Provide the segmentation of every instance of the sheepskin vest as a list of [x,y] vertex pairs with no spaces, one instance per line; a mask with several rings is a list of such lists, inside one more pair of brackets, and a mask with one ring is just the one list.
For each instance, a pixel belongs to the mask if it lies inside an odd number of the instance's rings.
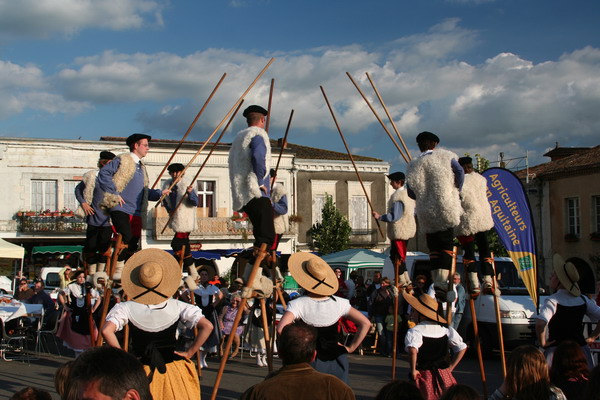
[[[177,210],[169,226],[174,232],[191,232],[196,229],[197,225],[196,220],[196,206],[184,200],[181,205]],[[164,200],[168,205],[171,210],[173,210],[181,200],[181,199],[186,192],[189,185],[180,180],[176,185],[177,191],[177,196],[175,204],[171,204],[172,196],[166,196]],[[163,191],[169,188],[173,181],[172,179],[163,184]]]
[[[289,223],[287,214],[279,215],[275,213],[274,221],[275,233],[278,234],[283,234],[287,229]],[[285,188],[282,184],[275,184],[271,192],[271,199],[273,203],[279,202],[283,196],[287,195],[287,192]]]
[[[127,186],[133,177],[136,171],[137,165],[129,153],[124,153],[118,156],[120,163],[119,168],[112,178],[113,182],[118,193],[122,192]],[[142,162],[142,167],[144,178],[144,187],[141,208],[141,216],[144,227],[147,219],[148,195],[148,187],[149,181],[147,171],[145,166]],[[104,197],[99,207],[108,213],[111,209],[119,204],[119,194],[104,193]]]
[[458,226],[462,212],[458,189],[454,183],[455,179],[451,166],[451,159],[457,159],[457,155],[445,149],[437,148],[431,154],[422,156],[411,161],[407,168],[407,183],[416,195],[416,212],[419,224],[425,233],[432,233],[446,230]]
[[489,230],[495,225],[492,217],[491,208],[486,195],[487,187],[487,179],[475,172],[465,174],[464,181],[461,192],[461,202],[464,212],[460,220],[460,224],[455,230],[455,235],[460,236],[469,236],[480,232],[484,232]]
[[403,203],[404,210],[401,218],[394,222],[387,224],[387,233],[390,240],[407,240],[414,237],[416,233],[416,222],[414,217],[415,205],[415,201],[408,196],[407,190],[399,187],[392,195],[388,201],[388,210],[394,209],[393,208],[394,203],[399,201]]
[[[86,203],[91,206],[93,199],[93,194],[95,186],[98,170],[91,170],[84,174],[82,178],[82,183],[83,181],[85,187],[83,192],[83,196]],[[75,211],[75,215],[81,218],[85,218],[87,215],[80,204]]]
[[228,161],[233,204],[232,202],[232,207],[234,211],[239,211],[251,200],[262,196],[257,180],[252,167],[250,143],[255,136],[262,136],[265,142],[266,150],[265,162],[266,170],[266,174],[264,178],[269,174],[270,167],[271,151],[270,140],[265,130],[255,126],[251,126],[239,132],[233,142],[230,151]]

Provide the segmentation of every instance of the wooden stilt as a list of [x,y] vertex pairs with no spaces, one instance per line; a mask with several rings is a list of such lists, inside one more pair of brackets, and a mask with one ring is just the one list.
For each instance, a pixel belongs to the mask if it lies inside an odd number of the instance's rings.
[[112,252],[107,260],[106,267],[106,271],[108,278],[106,283],[102,307],[102,311],[98,329],[99,333],[96,342],[96,346],[101,346],[103,342],[102,330],[108,310],[109,305],[112,294],[112,277],[114,269],[121,251],[128,246],[122,243],[122,235],[119,233],[116,238]]
[[492,252],[490,256],[492,260],[491,264],[493,271],[493,278],[492,295],[494,299],[495,312],[497,324],[498,335],[500,352],[503,377],[506,377],[506,363],[504,347],[503,335],[502,326],[502,322],[500,314],[500,310],[498,297],[495,295],[497,287],[496,271],[494,259],[494,255]]
[[[454,290],[453,277],[456,270],[456,261],[457,249],[455,245],[452,250],[452,262],[449,274],[448,293]],[[453,302],[447,302],[446,319],[450,327],[452,324],[452,308]]]
[[398,328],[398,318],[399,306],[400,290],[402,290],[398,284],[399,280],[399,263],[394,261],[394,284],[396,287],[398,295],[394,299],[394,311],[393,322],[394,320],[393,335],[392,364],[392,379],[396,379],[396,364],[397,350]]
[[[199,349],[196,353],[196,357],[197,367],[198,376],[200,377],[202,376],[201,357],[200,351]],[[190,301],[192,305],[196,305],[194,292],[190,289]],[[195,338],[198,334],[198,330],[197,326],[194,326],[194,336]]]

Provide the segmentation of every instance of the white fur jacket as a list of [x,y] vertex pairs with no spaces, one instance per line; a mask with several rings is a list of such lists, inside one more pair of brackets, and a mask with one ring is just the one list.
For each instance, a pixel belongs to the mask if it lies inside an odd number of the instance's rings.
[[460,224],[455,230],[455,235],[460,236],[469,236],[479,232],[484,232],[490,230],[494,225],[490,205],[487,198],[487,179],[475,172],[465,174],[464,181],[461,192],[461,202],[464,213],[461,217]]
[[[169,225],[169,227],[175,232],[191,232],[196,229],[197,225],[196,218],[196,206],[184,200],[181,205],[177,210]],[[167,196],[163,199],[168,204],[170,209],[174,209],[181,200],[182,196],[187,192],[187,188],[189,185],[180,180],[177,184],[177,196],[175,204],[171,204],[171,197]],[[169,188],[173,181],[172,178],[163,184],[163,191]]]
[[[83,192],[83,196],[87,204],[91,205],[93,200],[93,196],[98,170],[92,170],[85,173],[82,178],[82,181],[85,187]],[[88,217],[80,204],[76,209],[75,213],[78,217],[83,218]]]
[[[279,215],[281,214],[274,213],[274,225],[276,234],[282,234],[286,231],[289,224],[288,218],[288,214]],[[273,204],[278,203],[283,196],[287,195],[287,192],[285,188],[282,184],[275,184],[271,192],[271,200]]]
[[266,148],[265,165],[266,174],[264,178],[268,176],[270,168],[271,148],[269,138],[265,130],[259,127],[251,126],[239,132],[233,142],[229,154],[229,170],[232,195],[232,209],[239,212],[251,199],[262,197],[257,178],[252,167],[252,156],[250,146],[251,140],[256,136],[260,136],[264,139]]
[[408,196],[408,192],[403,188],[399,188],[391,195],[388,201],[388,210],[392,209],[394,203],[399,201],[403,203],[403,213],[401,218],[394,222],[387,224],[387,233],[390,240],[407,240],[413,238],[416,233],[416,223],[414,215],[415,211],[415,201]]
[[416,212],[420,228],[426,233],[433,233],[453,228],[459,225],[462,212],[458,188],[454,184],[455,180],[450,161],[458,158],[455,153],[441,148],[436,148],[431,154],[421,156],[411,161],[407,168],[407,183],[416,195]]

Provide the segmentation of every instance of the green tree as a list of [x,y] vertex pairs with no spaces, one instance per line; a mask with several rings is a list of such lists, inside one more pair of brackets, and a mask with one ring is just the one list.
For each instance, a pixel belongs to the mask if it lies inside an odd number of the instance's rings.
[[334,204],[332,196],[327,195],[325,203],[322,210],[322,222],[314,224],[309,231],[309,233],[313,240],[313,248],[316,248],[322,254],[329,254],[344,250],[349,248],[350,236],[352,230],[347,218],[343,216]]

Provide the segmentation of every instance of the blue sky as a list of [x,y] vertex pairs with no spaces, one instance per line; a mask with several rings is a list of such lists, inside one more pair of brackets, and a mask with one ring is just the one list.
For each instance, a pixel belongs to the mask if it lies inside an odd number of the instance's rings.
[[[495,161],[501,151],[508,158],[529,155],[532,165],[546,160],[541,155],[558,142],[562,146],[592,146],[600,144],[600,32],[599,28],[600,3],[595,1],[513,0],[324,1],[242,0],[183,1],[139,0],[0,0],[0,136],[97,139],[101,136],[127,136],[134,132],[146,132],[158,138],[180,139],[221,75],[229,74],[189,138],[203,141],[272,56],[277,59],[246,99],[249,103],[267,104],[270,79],[275,78],[271,137],[282,137],[291,108],[295,110],[289,138],[290,142],[345,151],[318,87],[323,85],[349,144],[354,152],[390,161],[395,169],[404,169],[404,162],[345,73],[350,71],[385,120],[364,73],[371,75],[414,156],[417,152],[413,137],[425,129],[439,134],[443,145],[461,155],[479,153]],[[244,125],[239,117],[225,141]]]

